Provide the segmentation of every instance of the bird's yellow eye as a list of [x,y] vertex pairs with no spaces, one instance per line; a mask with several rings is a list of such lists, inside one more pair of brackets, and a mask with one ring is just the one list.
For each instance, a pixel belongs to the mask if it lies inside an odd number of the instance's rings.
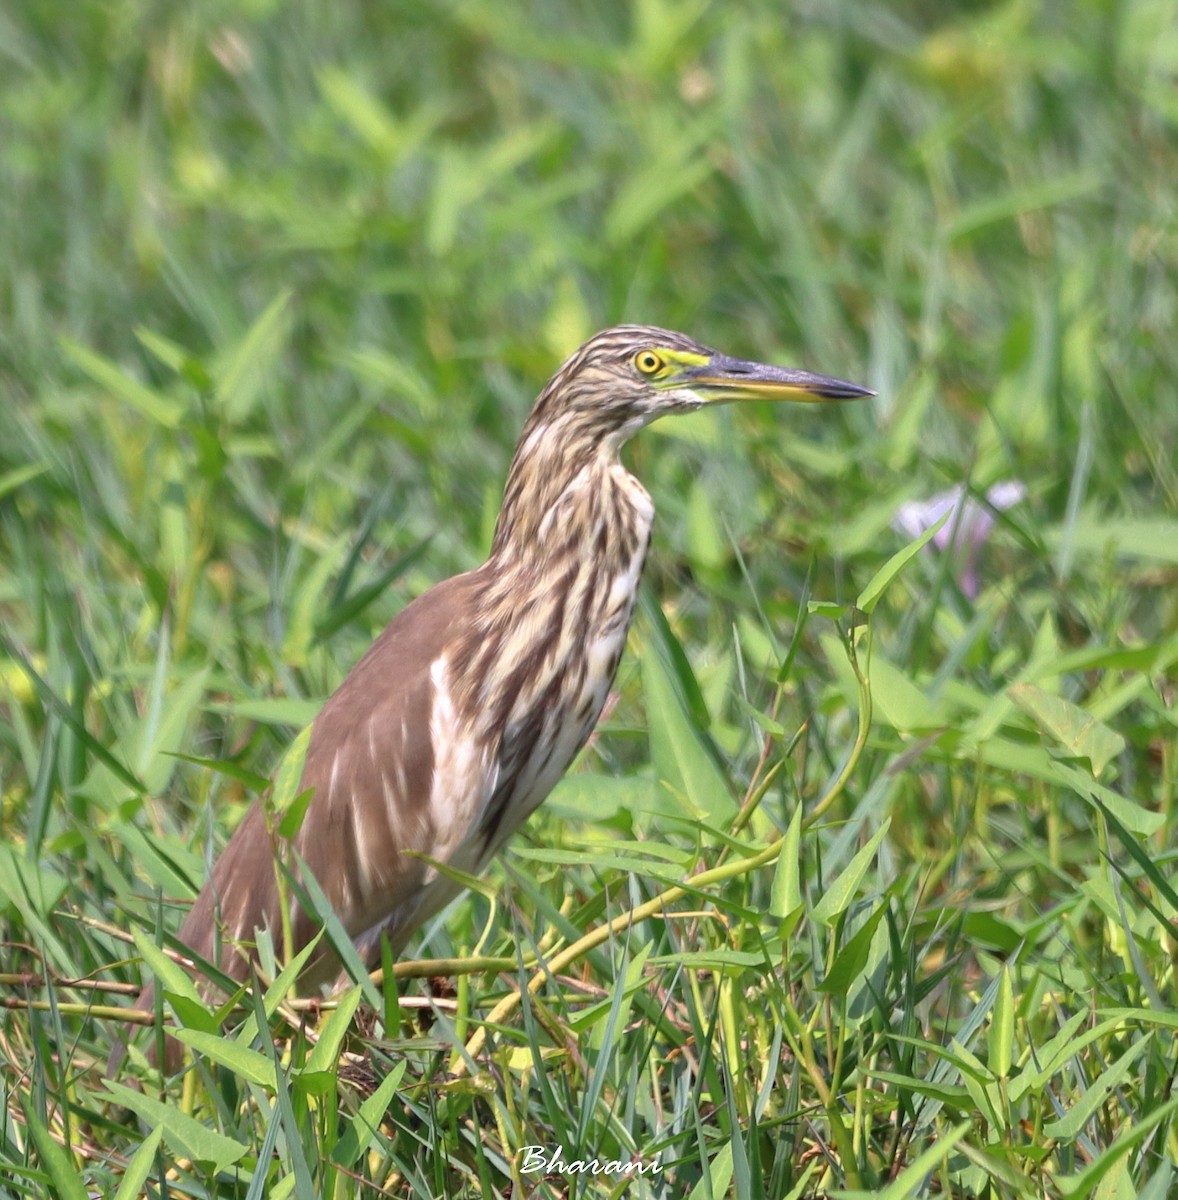
[[663,368],[665,360],[658,354],[651,350],[644,350],[637,353],[634,359],[635,366],[644,375],[653,375]]

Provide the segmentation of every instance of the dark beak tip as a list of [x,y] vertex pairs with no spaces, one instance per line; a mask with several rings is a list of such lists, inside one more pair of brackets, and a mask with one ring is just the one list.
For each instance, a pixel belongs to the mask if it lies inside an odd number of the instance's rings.
[[859,385],[844,381],[834,381],[830,386],[816,389],[816,393],[826,398],[838,400],[852,400],[868,398],[878,395],[876,391]]

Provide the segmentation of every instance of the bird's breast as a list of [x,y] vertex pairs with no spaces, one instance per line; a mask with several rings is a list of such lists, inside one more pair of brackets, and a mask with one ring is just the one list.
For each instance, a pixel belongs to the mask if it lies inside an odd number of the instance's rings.
[[570,584],[561,609],[560,631],[551,640],[561,650],[553,656],[540,687],[520,694],[507,727],[518,735],[505,746],[505,777],[514,779],[508,807],[513,819],[503,822],[512,829],[540,804],[574,759],[596,726],[618,669],[634,611],[640,579],[649,546],[651,522],[646,512],[629,521],[623,534],[616,529],[609,532],[618,543],[609,546],[610,553],[583,564]]
[[481,615],[456,641],[448,675],[474,743],[494,748],[493,788],[450,861],[467,870],[481,870],[512,832],[541,803],[581,749],[597,723],[621,659],[650,539],[654,505],[638,482],[617,463],[579,472],[563,487],[528,542],[508,542],[478,571]]

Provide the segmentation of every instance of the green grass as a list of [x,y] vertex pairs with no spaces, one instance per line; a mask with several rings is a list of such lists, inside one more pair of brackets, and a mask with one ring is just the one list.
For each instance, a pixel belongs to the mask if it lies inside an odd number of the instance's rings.
[[[348,4],[16,0],[0,14],[0,908],[0,1171],[5,1195],[222,1197],[735,1196],[1167,1197],[1178,1175],[1176,933],[1178,594],[1178,17],[1167,0],[960,6],[748,3]],[[243,1001],[226,1032],[172,980],[197,1065],[178,1081],[152,1077],[137,1048],[127,1070],[145,1090],[111,1094],[99,1076],[133,991],[216,851],[284,750],[380,628],[409,598],[485,554],[513,441],[533,396],[565,353],[596,329],[625,318],[679,327],[727,351],[839,374],[879,389],[877,401],[816,411],[730,410],[653,426],[628,451],[660,514],[643,603],[610,716],[581,760],[484,883],[418,938],[376,1004],[307,1013],[278,994]],[[898,505],[964,483],[976,496],[1004,478],[1024,481],[1027,499],[999,517],[970,597],[953,557],[921,550],[877,597],[867,585],[907,540],[890,527]],[[524,1146],[660,1165],[639,1179],[523,1175]],[[663,913],[654,898],[688,880]]]

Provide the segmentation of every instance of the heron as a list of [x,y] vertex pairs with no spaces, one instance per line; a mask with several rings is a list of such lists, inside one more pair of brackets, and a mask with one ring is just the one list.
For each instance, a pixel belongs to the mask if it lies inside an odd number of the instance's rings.
[[[838,378],[726,356],[678,332],[644,325],[620,325],[591,337],[562,364],[534,402],[512,457],[489,557],[478,567],[437,584],[407,605],[384,630],[324,705],[311,728],[298,791],[312,794],[297,832],[287,839],[276,834],[260,802],[252,807],[229,839],[177,934],[181,945],[237,982],[249,979],[259,931],[289,929],[291,951],[303,949],[320,931],[321,917],[286,884],[311,873],[369,969],[380,961],[384,941],[393,954],[461,889],[437,864],[476,876],[557,784],[595,728],[620,663],[650,543],[654,511],[650,495],[622,462],[620,449],[631,436],[659,417],[741,400],[840,401],[874,394]],[[325,937],[301,972],[300,989],[309,994],[338,977],[341,961]],[[151,1009],[151,984],[136,1005]]]

